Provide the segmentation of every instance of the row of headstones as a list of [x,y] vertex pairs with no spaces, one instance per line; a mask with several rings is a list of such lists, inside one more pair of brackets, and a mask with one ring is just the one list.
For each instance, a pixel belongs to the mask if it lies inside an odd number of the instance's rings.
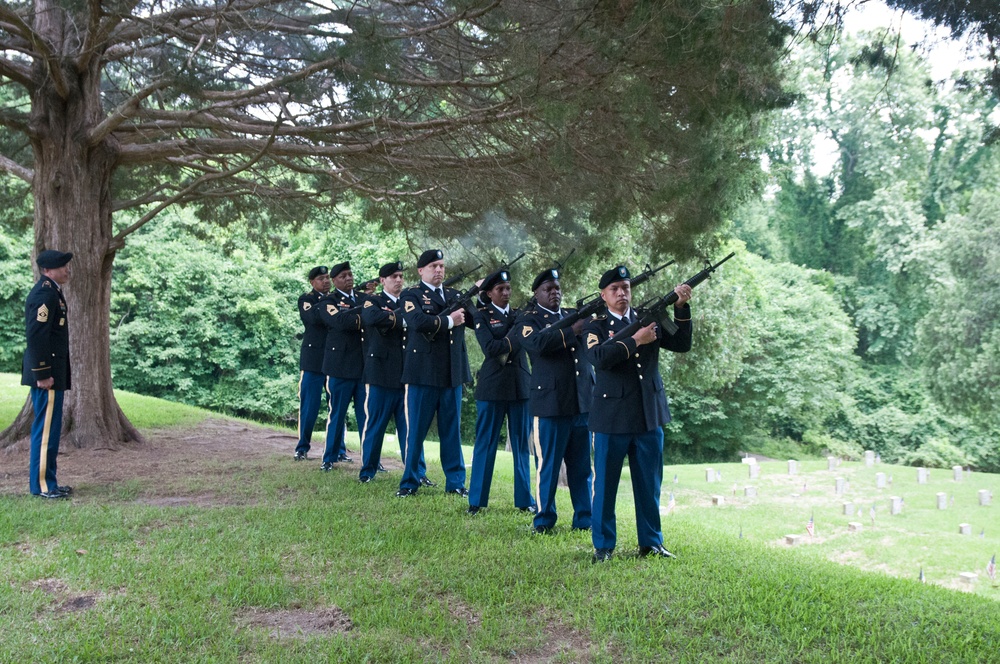
[[[721,473],[709,467],[706,471],[706,480],[709,483],[722,481]],[[929,471],[925,468],[917,468],[917,484],[926,484],[929,478]],[[835,481],[835,493],[840,496],[845,492],[847,483],[845,479],[837,477]],[[760,467],[755,461],[748,464],[750,479],[759,479]],[[988,505],[992,495],[990,491],[983,489],[978,492],[980,505]],[[876,488],[882,489],[886,487],[887,478],[885,473],[876,473]],[[788,460],[789,475],[796,475],[798,471],[797,461]],[[961,466],[955,466],[953,469],[955,473],[955,481],[961,481],[963,470]],[[832,470],[834,457],[828,457],[831,461],[830,468]]]
[[[745,457],[741,461],[750,467],[751,476],[759,472],[759,465],[754,457]],[[966,470],[960,465],[952,466],[953,474],[954,481],[962,481],[966,474]],[[875,453],[871,451],[865,451],[865,463],[866,467],[873,467],[876,461]],[[828,471],[834,471],[840,464],[840,459],[836,457],[830,456],[827,457],[828,467]],[[925,468],[918,468],[918,483],[925,483],[929,477],[929,470]],[[788,460],[788,475],[796,475],[798,472],[798,460]],[[710,476],[709,481],[714,481]]]

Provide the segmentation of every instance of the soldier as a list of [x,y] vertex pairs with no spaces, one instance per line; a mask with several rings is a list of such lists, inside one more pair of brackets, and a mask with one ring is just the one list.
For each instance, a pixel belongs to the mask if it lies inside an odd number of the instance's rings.
[[[363,376],[366,386],[365,415],[365,427],[362,433],[362,467],[358,476],[361,483],[371,482],[378,472],[386,472],[380,461],[384,435],[390,419],[394,419],[401,458],[405,459],[406,427],[404,389],[401,381],[406,340],[405,322],[399,310],[399,298],[403,285],[403,265],[397,261],[382,266],[379,271],[379,281],[382,286],[382,292],[367,299],[362,307],[362,319],[365,330],[365,358]],[[426,480],[426,468],[422,456],[418,468],[421,479]]]
[[347,454],[345,440],[347,408],[353,398],[359,431],[364,428],[364,415],[362,409],[364,398],[362,336],[361,312],[364,296],[357,296],[353,289],[353,274],[348,261],[330,267],[329,275],[335,287],[318,304],[320,318],[327,329],[323,366],[323,371],[327,376],[327,389],[330,404],[326,433],[326,446],[321,469],[325,471],[332,470],[334,463],[354,461]]
[[573,314],[574,310],[560,308],[562,297],[558,270],[550,269],[539,273],[532,285],[535,302],[526,309],[518,324],[521,344],[530,357],[532,370],[529,386],[529,401],[538,467],[537,472],[537,512],[533,524],[533,532],[541,534],[551,532],[557,520],[555,497],[561,465],[565,462],[571,499],[574,510],[572,529],[587,530],[591,525],[591,477],[588,415],[593,387],[593,371],[578,337],[584,322],[578,321],[571,326],[552,328],[553,324]]
[[595,563],[611,560],[616,544],[615,501],[624,458],[628,456],[634,499],[640,556],[674,557],[663,545],[659,509],[659,499],[663,467],[663,425],[671,420],[658,365],[660,348],[685,353],[691,348],[692,325],[689,302],[691,287],[683,283],[674,289],[678,296],[673,318],[679,329],[672,335],[665,335],[654,322],[626,338],[615,337],[616,332],[637,319],[631,308],[630,272],[624,265],[605,271],[598,284],[607,310],[585,326],[587,353],[596,370],[596,383],[590,417],[590,428],[594,435],[594,520],[592,532]]
[[520,344],[520,336],[514,326],[517,311],[509,308],[511,288],[509,271],[501,270],[488,277],[480,286],[488,301],[474,312],[475,334],[484,354],[484,361],[478,373],[475,394],[477,410],[476,436],[469,489],[469,514],[474,515],[487,506],[501,427],[506,416],[514,467],[514,505],[522,511],[536,512],[530,488],[529,440],[530,424],[527,406],[528,384],[530,376],[526,355]]
[[319,316],[318,302],[329,292],[331,285],[328,268],[324,266],[316,266],[309,271],[308,278],[313,290],[298,297],[298,310],[304,329],[300,351],[299,414],[298,428],[299,436],[293,458],[298,461],[307,459],[311,444],[311,439],[325,390],[326,378],[322,370],[327,330]]
[[442,250],[426,250],[419,256],[417,267],[422,282],[417,286],[404,290],[400,298],[408,331],[403,373],[406,395],[407,423],[407,441],[404,472],[396,497],[414,496],[422,483],[419,464],[423,451],[423,444],[433,418],[437,415],[441,462],[446,478],[445,492],[467,497],[469,492],[465,487],[466,470],[460,441],[460,422],[462,385],[471,379],[464,337],[466,316],[463,308],[445,315],[449,302],[460,295],[459,290],[442,288],[445,274],[445,263]]
[[29,490],[32,495],[47,499],[66,499],[73,493],[72,487],[58,485],[56,474],[62,419],[63,393],[71,388],[71,379],[67,306],[61,287],[67,283],[70,275],[68,264],[74,254],[45,249],[35,258],[42,276],[29,293],[25,305],[26,349],[23,359],[22,374],[22,385],[29,386],[34,415],[30,437],[29,474]]

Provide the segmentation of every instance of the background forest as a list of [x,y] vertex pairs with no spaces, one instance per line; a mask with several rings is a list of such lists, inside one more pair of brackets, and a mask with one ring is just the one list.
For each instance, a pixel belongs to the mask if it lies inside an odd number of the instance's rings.
[[[738,255],[695,292],[696,338],[693,352],[663,360],[675,419],[666,435],[670,462],[731,459],[741,450],[788,457],[830,453],[852,458],[871,448],[891,462],[1000,471],[1000,378],[1000,159],[987,127],[996,122],[997,97],[979,84],[981,72],[934,82],[927,63],[909,51],[887,52],[883,40],[862,36],[799,43],[792,52],[788,73],[796,102],[771,117],[763,183],[701,249],[715,261],[731,249]],[[443,246],[453,267],[493,263],[526,250],[529,256],[515,267],[515,303],[524,302],[532,275],[569,251],[574,233],[587,233],[587,226],[555,217],[538,220],[564,232],[566,243],[539,246],[534,239],[513,237],[501,217],[483,218],[476,235],[449,241],[368,222],[362,201],[313,214],[295,228],[276,227],[244,210],[223,226],[201,224],[192,210],[177,207],[131,236],[114,264],[111,314],[111,351],[115,387],[274,423],[295,421],[299,321],[294,306],[310,266],[350,259],[357,279],[374,276],[378,265],[400,257],[409,266],[422,247]],[[23,345],[22,303],[30,286],[31,213],[27,207],[0,213],[0,371],[19,372]],[[563,270],[567,304],[593,291],[599,272],[620,261],[639,268],[659,252],[646,241],[643,221],[587,241],[597,249],[571,258]],[[689,260],[673,266],[637,293],[638,302],[690,276],[702,266]],[[464,425],[469,432],[474,424],[474,403],[467,397]],[[477,367],[481,357],[470,334],[470,360]],[[830,163],[823,146],[834,146]],[[18,186],[0,178],[0,188]]]

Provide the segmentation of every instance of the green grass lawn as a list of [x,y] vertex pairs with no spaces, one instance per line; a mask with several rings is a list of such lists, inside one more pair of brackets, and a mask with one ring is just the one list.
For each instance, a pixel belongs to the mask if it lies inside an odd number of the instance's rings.
[[[991,662],[1000,652],[999,590],[986,582],[982,569],[997,541],[995,508],[973,505],[976,488],[999,488],[996,476],[975,475],[955,484],[949,471],[934,470],[930,486],[916,485],[916,470],[846,464],[832,473],[823,461],[803,461],[799,476],[788,478],[785,463],[764,464],[755,499],[742,497],[747,469],[739,464],[715,466],[724,481],[707,484],[704,466],[667,467],[663,495],[674,491],[678,509],[664,520],[665,540],[680,559],[667,562],[634,557],[635,532],[627,474],[619,497],[619,556],[609,564],[592,566],[589,534],[568,531],[569,496],[559,491],[560,525],[552,536],[530,536],[529,518],[512,508],[510,456],[499,454],[490,508],[474,518],[464,515],[465,502],[436,488],[404,501],[393,498],[398,472],[361,486],[352,472],[321,473],[282,455],[263,470],[221,474],[209,462],[207,475],[190,480],[193,494],[212,488],[218,504],[163,507],[137,501],[131,487],[88,486],[73,502],[50,503],[23,497],[0,497],[0,661],[354,662],[661,661],[794,662]],[[847,498],[863,505],[864,532],[849,534],[832,481],[837,475],[851,480]],[[981,573],[973,593],[944,588],[957,570]],[[815,513],[816,537],[792,548],[780,543],[785,533],[805,534],[805,522]],[[196,421],[205,411],[186,413],[182,409],[156,426]],[[955,494],[954,506],[941,512],[933,508],[937,490]],[[325,629],[295,631],[305,615],[323,618]],[[888,516],[888,495],[905,496],[903,514]],[[892,488],[875,490],[874,472],[893,474]],[[261,620],[262,615],[285,620],[280,639]],[[974,536],[958,536],[959,521],[973,524]],[[875,529],[867,515],[872,501],[878,505]],[[432,445],[428,448],[429,466],[440,473]],[[725,495],[725,505],[712,507],[711,495]],[[921,564],[931,584],[915,581]]]

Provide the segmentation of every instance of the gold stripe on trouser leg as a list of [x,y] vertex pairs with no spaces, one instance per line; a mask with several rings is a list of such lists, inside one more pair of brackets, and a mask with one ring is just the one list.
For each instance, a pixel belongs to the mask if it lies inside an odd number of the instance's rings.
[[39,470],[39,477],[40,487],[43,493],[48,493],[51,491],[48,486],[46,478],[47,470],[47,455],[51,430],[51,423],[54,411],[54,390],[48,390],[48,397],[44,424],[40,449]]
[[[413,425],[410,416],[408,393],[409,389],[409,383],[404,386],[404,415],[407,425],[407,438],[409,438],[410,432]],[[403,448],[404,452],[403,457],[404,474],[405,474],[406,464],[406,456],[409,451],[408,440],[403,440]],[[397,432],[397,439],[398,437],[398,430]]]
[[533,418],[532,435],[532,440],[535,450],[535,455],[538,459],[536,471],[535,485],[536,491],[536,503],[540,510],[543,503],[542,501],[540,481],[545,461],[542,454],[539,435],[539,419],[537,416]]
[[298,411],[297,425],[298,431],[300,438],[303,436],[301,414],[302,416],[301,409],[302,411],[301,397],[302,385],[304,378],[304,370],[300,372],[300,379],[298,385],[297,397],[300,402],[300,407]]
[[365,415],[365,425],[359,433],[362,461],[363,463],[363,443],[367,434],[367,432],[370,426],[371,418],[369,403],[371,392],[371,385],[366,385],[365,398],[364,400],[363,411]]

